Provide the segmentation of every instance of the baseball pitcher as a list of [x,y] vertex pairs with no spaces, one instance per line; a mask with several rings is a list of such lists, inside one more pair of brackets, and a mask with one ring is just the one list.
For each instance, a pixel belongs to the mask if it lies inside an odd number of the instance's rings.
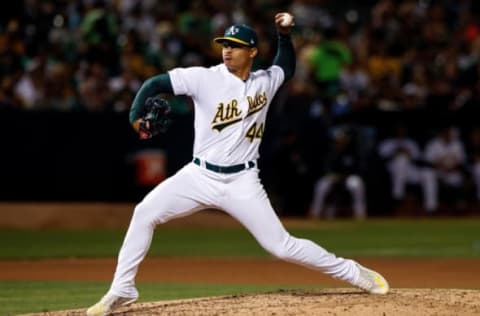
[[100,301],[86,311],[89,316],[109,315],[115,308],[135,302],[139,295],[135,286],[135,278],[139,265],[145,257],[150,246],[155,227],[174,218],[185,216],[206,208],[214,207],[224,211],[239,221],[255,238],[263,248],[278,258],[314,269],[351,284],[373,294],[386,294],[389,289],[387,282],[380,274],[364,267],[352,260],[337,257],[311,241],[294,237],[287,232],[277,216],[260,181],[258,168],[259,148],[265,128],[266,116],[272,100],[279,87],[294,76],[296,60],[290,34],[294,24],[292,16],[287,13],[279,13],[274,16],[278,36],[277,53],[271,66],[264,70],[252,71],[252,64],[258,53],[258,39],[255,30],[245,25],[233,25],[227,28],[223,36],[214,39],[222,48],[222,63],[209,68],[201,67],[176,68],[146,80],[135,97],[130,113],[130,121],[141,138],[150,138],[166,128],[169,108],[165,101],[155,96],[161,93],[190,96],[193,100],[195,114],[194,123],[195,135],[192,161],[152,190],[136,207],[118,257],[118,261],[111,288]]

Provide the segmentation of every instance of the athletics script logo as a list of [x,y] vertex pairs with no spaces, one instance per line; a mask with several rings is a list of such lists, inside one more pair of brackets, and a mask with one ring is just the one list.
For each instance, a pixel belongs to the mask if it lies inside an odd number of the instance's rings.
[[[242,111],[238,107],[238,100],[234,99],[228,103],[219,103],[217,110],[211,123],[213,129],[220,131],[226,127],[242,120]],[[268,102],[266,92],[261,92],[263,93],[258,94],[253,97],[251,96],[247,96],[248,106],[248,110],[247,117],[259,111],[265,107]]]

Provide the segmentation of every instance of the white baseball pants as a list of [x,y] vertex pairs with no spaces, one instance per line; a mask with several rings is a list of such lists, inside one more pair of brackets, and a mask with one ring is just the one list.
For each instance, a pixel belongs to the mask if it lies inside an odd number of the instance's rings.
[[[355,219],[364,219],[367,217],[365,195],[365,186],[362,178],[358,175],[352,174],[347,177],[345,181],[345,187],[350,193],[352,197],[352,207]],[[312,202],[310,208],[311,214],[313,217],[318,218],[323,215],[325,205],[325,201],[337,180],[336,176],[332,175],[326,175],[318,180],[315,185]],[[324,214],[329,218],[333,218],[335,214],[332,212],[325,212],[330,214]],[[336,206],[329,206],[334,208]]]
[[204,208],[215,207],[222,209],[236,219],[250,232],[263,248],[278,258],[314,269],[346,282],[354,283],[358,277],[359,271],[355,261],[338,257],[309,240],[295,238],[287,232],[277,216],[271,205],[258,176],[258,169],[251,169],[232,174],[223,174],[212,172],[190,162],[175,174],[154,188],[135,208],[133,216],[118,257],[118,261],[113,281],[109,293],[124,297],[137,297],[138,293],[135,287],[135,278],[139,265],[146,255],[151,243],[155,227],[174,218],[185,216]]

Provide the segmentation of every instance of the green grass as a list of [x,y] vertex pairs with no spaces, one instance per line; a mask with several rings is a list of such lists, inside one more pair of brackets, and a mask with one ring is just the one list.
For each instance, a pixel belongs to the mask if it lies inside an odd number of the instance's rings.
[[[371,220],[361,223],[349,221],[320,222],[307,228],[287,228],[294,236],[313,240],[336,254],[349,257],[365,256],[412,257],[480,257],[480,217],[469,219],[401,220]],[[0,230],[0,259],[25,259],[53,257],[107,257],[116,256],[122,242],[125,230],[90,230],[86,231],[46,230]],[[256,242],[246,230],[240,227],[232,228],[206,228],[184,229],[159,226],[155,233],[149,256],[221,256],[264,257],[269,256]]]
[[[108,284],[103,282],[31,282],[9,281],[0,283],[0,315],[9,315],[71,309],[81,309],[86,308],[96,302],[108,289]],[[276,291],[282,289],[309,288],[304,286],[233,285],[197,284],[180,284],[176,283],[166,284],[139,283],[138,288],[141,294],[139,302],[144,302],[199,297]]]

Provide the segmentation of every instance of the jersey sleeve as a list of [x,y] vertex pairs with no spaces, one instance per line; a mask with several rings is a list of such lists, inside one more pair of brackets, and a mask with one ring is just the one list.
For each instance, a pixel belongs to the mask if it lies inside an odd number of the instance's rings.
[[199,67],[191,67],[187,68],[175,68],[168,72],[170,77],[174,95],[185,95],[192,96],[196,94],[199,88],[205,68]]
[[281,67],[284,73],[284,82],[292,78],[295,72],[296,64],[295,50],[290,35],[285,35],[278,33],[278,40],[277,53],[272,63]]
[[272,91],[277,91],[281,85],[282,85],[285,79],[285,75],[283,70],[280,66],[276,65],[273,65],[266,70],[266,71],[269,77]]

